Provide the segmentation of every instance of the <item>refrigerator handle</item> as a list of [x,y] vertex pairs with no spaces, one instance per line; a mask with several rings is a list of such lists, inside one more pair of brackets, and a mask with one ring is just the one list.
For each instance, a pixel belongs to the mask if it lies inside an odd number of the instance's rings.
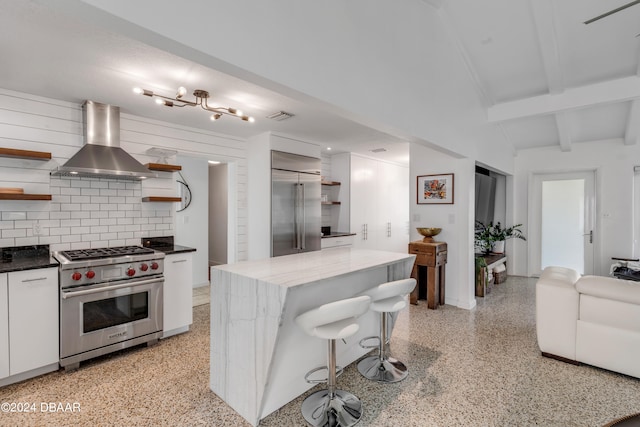
[[294,211],[294,249],[299,250],[300,248],[300,244],[299,221],[299,183],[294,184],[295,188]]
[[306,249],[306,206],[305,187],[304,183],[300,183],[301,189],[302,212],[302,220],[301,245],[301,249],[304,250]]

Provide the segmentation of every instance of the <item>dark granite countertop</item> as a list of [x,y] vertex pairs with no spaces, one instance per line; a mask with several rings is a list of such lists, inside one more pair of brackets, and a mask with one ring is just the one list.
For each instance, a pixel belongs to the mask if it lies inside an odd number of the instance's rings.
[[58,267],[59,263],[50,255],[49,245],[35,245],[33,246],[12,247],[0,248],[0,273],[54,267]]
[[342,237],[346,236],[355,236],[356,234],[357,233],[345,232],[331,232],[327,234],[325,234],[321,237],[324,238]]
[[197,250],[193,248],[180,245],[173,244],[173,236],[168,236],[164,237],[157,237],[145,238],[141,239],[142,246],[163,252],[167,255],[179,253],[194,252]]

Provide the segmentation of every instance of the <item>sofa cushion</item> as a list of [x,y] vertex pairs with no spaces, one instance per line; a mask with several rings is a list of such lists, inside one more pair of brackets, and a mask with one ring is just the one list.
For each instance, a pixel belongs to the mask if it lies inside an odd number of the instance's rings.
[[627,303],[640,305],[640,283],[632,281],[618,279],[609,277],[597,276],[582,276],[576,283],[576,288],[579,293],[593,296],[601,298],[614,300]]
[[614,328],[623,329],[640,333],[640,305],[619,301],[612,299],[602,298],[586,294],[580,294],[579,317],[580,321],[593,323]]

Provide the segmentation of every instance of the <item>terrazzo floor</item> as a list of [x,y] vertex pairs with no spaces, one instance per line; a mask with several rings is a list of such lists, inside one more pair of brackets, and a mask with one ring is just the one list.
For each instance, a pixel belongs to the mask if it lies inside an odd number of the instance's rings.
[[[640,380],[588,366],[575,366],[540,356],[535,337],[535,305],[534,279],[511,277],[504,283],[496,286],[487,298],[478,298],[478,306],[470,311],[448,306],[429,311],[424,302],[401,312],[392,339],[392,353],[409,366],[410,374],[406,381],[383,386],[363,379],[352,363],[338,379],[339,386],[358,395],[364,403],[364,415],[358,426],[601,426],[616,418],[640,411]],[[152,347],[139,347],[83,363],[78,371],[67,373],[60,371],[0,389],[0,403],[11,402],[36,403],[37,411],[29,413],[0,413],[0,426],[249,426],[246,422],[209,390],[209,304],[194,307],[194,323],[191,332],[167,339]],[[301,400],[314,389],[262,420],[260,426],[305,426],[299,411]],[[80,404],[80,412],[43,412],[40,407],[43,402]]]

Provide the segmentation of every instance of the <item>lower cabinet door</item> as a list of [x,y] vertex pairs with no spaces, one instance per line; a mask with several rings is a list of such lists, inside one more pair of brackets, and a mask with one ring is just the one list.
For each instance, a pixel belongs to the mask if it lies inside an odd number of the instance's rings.
[[165,280],[163,288],[163,299],[164,303],[163,312],[163,329],[166,333],[192,324],[192,290],[193,282],[192,278],[193,262],[192,253],[178,253],[165,256],[164,265],[164,270]]
[[10,375],[14,375],[55,363],[59,361],[59,328],[58,309],[59,305],[58,284],[58,268],[48,268],[15,272],[8,273],[9,341],[10,358],[9,359]]
[[0,379],[10,376],[9,369],[9,328],[8,319],[9,315],[8,312],[8,295],[7,273],[0,274]]

